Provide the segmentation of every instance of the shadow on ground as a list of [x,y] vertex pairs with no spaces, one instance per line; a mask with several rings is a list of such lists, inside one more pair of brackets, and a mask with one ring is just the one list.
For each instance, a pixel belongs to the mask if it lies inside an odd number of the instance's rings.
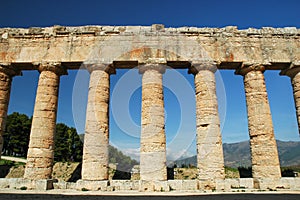
[[76,199],[95,200],[93,199],[110,200],[129,200],[133,199],[138,200],[154,199],[157,200],[197,200],[201,199],[206,200],[245,200],[266,200],[270,199],[275,200],[300,200],[300,194],[225,194],[203,195],[181,196],[114,196],[92,195],[74,195],[42,194],[0,194],[0,199],[20,199],[24,200],[29,199],[41,199],[46,200],[55,199],[57,200],[62,199],[67,200]]

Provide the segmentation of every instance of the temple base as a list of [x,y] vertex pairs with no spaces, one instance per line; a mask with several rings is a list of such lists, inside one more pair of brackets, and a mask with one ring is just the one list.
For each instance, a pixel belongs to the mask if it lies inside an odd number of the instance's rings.
[[275,179],[269,178],[254,179],[250,178],[223,179],[215,180],[178,180],[156,181],[132,180],[115,180],[95,181],[79,180],[76,182],[69,182],[50,180],[52,179],[44,180],[31,180],[19,178],[10,178],[8,179],[4,178],[0,179],[0,189],[32,190],[36,190],[43,191],[53,189],[57,190],[84,191],[100,191],[111,192],[116,191],[149,192],[170,192],[174,191],[183,192],[197,192],[201,193],[214,192],[252,192],[275,191],[300,191],[300,178],[289,178],[288,177]]

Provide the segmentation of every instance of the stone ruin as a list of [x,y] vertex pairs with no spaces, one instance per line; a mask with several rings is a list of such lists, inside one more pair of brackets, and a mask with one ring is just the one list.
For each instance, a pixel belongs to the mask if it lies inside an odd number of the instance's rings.
[[[265,27],[261,29],[252,29],[239,30],[234,25],[223,28],[198,28],[194,27],[166,28],[162,25],[155,24],[151,26],[92,26],[70,27],[57,26],[42,28],[0,28],[0,134],[3,134],[10,95],[11,83],[14,76],[21,75],[23,70],[36,70],[40,72],[33,117],[26,168],[23,179],[0,179],[0,187],[19,188],[23,186],[34,189],[48,189],[52,188],[69,189],[82,189],[110,191],[115,190],[158,191],[183,190],[208,190],[229,191],[235,188],[253,189],[283,189],[300,190],[300,178],[281,178],[281,173],[264,75],[265,70],[281,70],[280,74],[290,76],[294,94],[297,119],[300,123],[300,30],[294,27],[278,28]],[[142,77],[142,102],[140,150],[140,180],[108,180],[109,102],[110,75],[116,73],[116,69],[129,69],[137,67]],[[162,81],[164,73],[167,67],[175,69],[188,69],[189,73],[194,75],[195,85],[196,111],[197,160],[198,180],[167,180],[166,151],[166,142],[164,118],[164,101]],[[52,180],[54,140],[60,76],[67,75],[67,70],[76,70],[83,67],[88,70],[90,75],[82,169],[82,179],[74,183],[58,183]],[[253,178],[247,179],[225,179],[224,161],[216,92],[215,74],[216,70],[235,70],[235,74],[243,76],[247,107],[252,162]],[[1,136],[0,145],[4,142]]]

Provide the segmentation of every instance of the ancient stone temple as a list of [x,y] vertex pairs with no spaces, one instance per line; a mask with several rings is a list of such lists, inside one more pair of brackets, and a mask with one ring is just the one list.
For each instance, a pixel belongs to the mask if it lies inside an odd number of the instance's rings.
[[[36,70],[40,72],[33,117],[27,161],[24,178],[17,183],[2,179],[10,188],[26,184],[33,188],[48,188],[55,183],[51,182],[53,162],[54,141],[60,76],[67,75],[68,70],[86,69],[90,74],[90,78],[86,117],[86,122],[82,170],[82,178],[72,188],[86,188],[96,190],[109,190],[109,188],[128,190],[153,191],[217,189],[222,191],[235,187],[254,188],[258,189],[282,187],[291,189],[300,188],[299,178],[289,179],[281,178],[280,166],[269,103],[264,77],[265,70],[279,70],[281,75],[289,75],[294,92],[296,115],[300,123],[300,30],[292,27],[280,28],[269,28],[239,30],[233,26],[222,28],[198,28],[194,27],[166,28],[162,25],[155,24],[151,26],[93,26],[67,27],[57,26],[42,28],[0,28],[0,149],[3,143],[2,135],[4,130],[10,95],[11,83],[15,75],[21,75],[23,70]],[[140,151],[140,181],[108,181],[109,107],[110,75],[115,74],[117,69],[129,69],[137,67],[142,77],[142,101]],[[187,69],[190,74],[194,76],[195,85],[197,156],[198,180],[167,180],[164,98],[162,82],[166,68],[171,69]],[[225,180],[224,163],[215,76],[216,70],[234,70],[236,75],[243,76],[248,115],[248,125],[251,149],[253,179]],[[70,188],[70,186],[56,183],[56,187]]]

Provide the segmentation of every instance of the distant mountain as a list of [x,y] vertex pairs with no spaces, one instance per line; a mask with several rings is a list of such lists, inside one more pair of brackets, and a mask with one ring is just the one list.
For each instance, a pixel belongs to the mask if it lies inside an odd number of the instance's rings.
[[[124,171],[129,172],[133,166],[139,164],[138,161],[135,160],[131,158],[131,157],[124,154],[123,153],[123,152],[114,147],[110,145],[109,146],[109,162],[112,163],[117,164],[117,169],[121,171]],[[84,134],[79,134],[79,136],[82,142],[84,142]]]
[[[243,141],[245,142],[233,143],[229,143],[231,144],[225,143],[223,144],[224,158],[225,162],[225,166],[232,167],[236,168],[240,166],[244,166],[246,167],[251,166],[250,147],[249,141]],[[300,142],[288,141],[290,142],[278,141],[277,140],[277,145],[278,149],[280,162],[282,167],[300,165]],[[191,165],[196,166],[196,156],[191,157],[175,161],[174,163],[178,166],[187,165],[185,166]]]

